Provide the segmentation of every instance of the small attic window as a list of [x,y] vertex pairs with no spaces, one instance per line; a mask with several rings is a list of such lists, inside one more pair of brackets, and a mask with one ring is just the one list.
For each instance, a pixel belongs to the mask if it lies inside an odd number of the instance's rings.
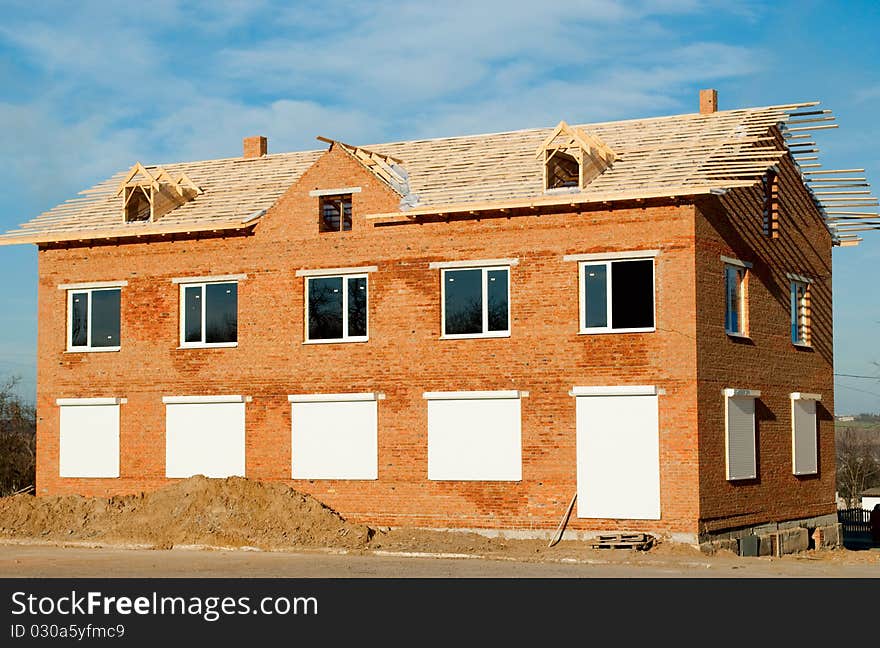
[[115,194],[122,197],[122,214],[125,223],[133,223],[155,221],[180,206],[190,201],[203,192],[185,173],[180,172],[175,179],[165,170],[160,167],[146,168],[138,162],[130,170]]
[[320,198],[319,217],[319,224],[320,232],[329,232],[350,231],[352,228],[352,194],[344,194],[333,196],[323,196]]
[[126,222],[137,222],[150,220],[151,216],[151,204],[149,199],[145,193],[146,190],[142,187],[127,187],[125,194],[125,211],[124,213]]
[[566,189],[583,189],[613,164],[616,156],[615,152],[594,133],[589,133],[578,127],[572,127],[562,120],[549,135],[537,148],[535,156],[543,163],[544,191]]
[[580,163],[575,157],[561,151],[555,151],[553,152],[548,152],[548,158],[546,162],[546,184],[545,189],[552,189],[572,187],[578,187],[580,183]]

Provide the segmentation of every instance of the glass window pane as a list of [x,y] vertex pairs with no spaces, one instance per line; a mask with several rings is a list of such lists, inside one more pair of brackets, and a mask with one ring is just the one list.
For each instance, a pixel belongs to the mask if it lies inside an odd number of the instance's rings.
[[367,279],[363,277],[347,279],[348,289],[348,335],[352,337],[367,336]]
[[348,196],[342,199],[342,204],[343,218],[342,229],[348,231],[352,229],[352,209],[351,198],[352,197]]
[[120,345],[120,290],[96,290],[91,293],[92,303],[91,314],[92,318],[91,343],[92,347],[116,347]]
[[313,340],[322,339],[338,339],[343,337],[343,277],[328,277],[308,279],[309,321],[308,337]]
[[205,343],[228,343],[237,341],[237,283],[219,283],[205,285]]
[[509,271],[505,269],[487,271],[488,316],[488,331],[507,331],[509,327],[508,281]]
[[202,286],[186,286],[184,290],[184,342],[202,342]]
[[482,333],[482,271],[478,269],[447,271],[443,273],[445,296],[445,335]]
[[584,328],[607,327],[607,268],[605,264],[584,266],[584,283],[585,317]]
[[76,347],[88,345],[87,332],[88,304],[89,298],[88,292],[72,293],[71,314],[71,346]]
[[725,326],[727,331],[736,333],[740,331],[741,320],[740,315],[740,272],[735,268],[727,266],[725,271],[726,275],[726,311]]
[[340,231],[340,204],[338,200],[334,199],[324,199],[322,202],[322,231]]
[[654,326],[654,303],[653,260],[612,262],[611,266],[612,280],[612,328],[650,328]]
[[796,283],[791,283],[790,308],[790,324],[791,340],[795,343],[799,342],[798,327],[798,320],[799,316],[797,288],[798,288]]

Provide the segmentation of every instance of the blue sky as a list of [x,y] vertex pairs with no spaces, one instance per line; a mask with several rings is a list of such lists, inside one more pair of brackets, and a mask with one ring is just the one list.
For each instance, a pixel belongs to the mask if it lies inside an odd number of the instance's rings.
[[[817,135],[825,168],[865,167],[869,178],[880,183],[876,106],[880,98],[880,2],[721,2],[688,0],[551,2],[272,2],[259,0],[195,2],[152,0],[146,3],[4,1],[0,37],[0,162],[6,178],[0,197],[0,230],[10,229],[136,161],[159,163],[239,155],[243,135],[266,134],[273,152],[315,147],[319,133],[358,143],[550,126],[562,119],[572,122],[632,118],[695,111],[699,87],[718,87],[721,109],[819,99],[838,116],[841,127]],[[861,247],[834,250],[835,371],[880,377],[878,273],[880,232],[868,233]],[[3,300],[0,310],[0,374],[22,375],[21,393],[33,399],[35,383],[37,267],[35,246],[0,247]],[[880,410],[880,381],[838,378],[836,396],[838,414]]]

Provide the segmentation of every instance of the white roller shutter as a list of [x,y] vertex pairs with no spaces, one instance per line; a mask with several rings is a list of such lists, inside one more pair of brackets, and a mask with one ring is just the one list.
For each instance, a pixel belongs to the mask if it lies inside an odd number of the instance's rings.
[[292,477],[298,479],[337,479],[370,480],[378,478],[377,421],[377,394],[367,393],[363,394],[330,394],[289,396],[291,408]]
[[119,478],[119,444],[120,408],[117,399],[59,399],[60,410],[59,469],[59,477],[76,478]]
[[163,399],[166,403],[166,476],[170,478],[184,478],[199,474],[217,478],[245,475],[245,405],[243,397],[170,397]]
[[818,470],[817,430],[816,401],[820,399],[819,395],[796,392],[791,394],[792,438],[792,459],[793,475],[805,475],[816,474]]
[[755,428],[755,399],[761,393],[748,390],[738,390],[728,389],[724,391],[725,397],[725,432],[726,454],[726,478],[731,481],[735,480],[752,479],[757,478]]
[[491,392],[429,392],[424,395],[428,400],[428,480],[454,480],[517,481],[522,480],[520,392],[512,391]]
[[628,519],[660,519],[659,419],[657,390],[653,387],[621,387],[575,388],[572,393],[576,397],[577,421],[577,516],[583,518]]

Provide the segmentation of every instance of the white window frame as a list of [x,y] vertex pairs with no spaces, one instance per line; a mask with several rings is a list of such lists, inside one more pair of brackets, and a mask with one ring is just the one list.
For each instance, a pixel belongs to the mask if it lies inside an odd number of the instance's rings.
[[[594,260],[581,260],[578,264],[579,288],[579,321],[578,326],[580,334],[636,333],[655,332],[657,320],[656,303],[656,265],[655,256],[651,255],[631,257],[627,256],[598,258]],[[612,328],[611,324],[613,315],[612,310],[612,280],[611,264],[615,262],[629,262],[632,261],[652,261],[652,303],[654,327]],[[585,311],[586,307],[584,294],[585,286],[585,267],[602,265],[606,266],[606,319],[607,325],[603,327],[585,327]]]
[[[194,278],[196,281],[172,280],[179,285],[179,348],[230,348],[238,346],[238,339],[234,342],[208,343],[203,341],[197,342],[185,342],[185,333],[186,314],[185,305],[185,288],[200,287],[202,292],[201,305],[201,323],[202,339],[205,340],[206,326],[206,286],[212,284],[225,284],[232,283],[236,284],[237,294],[236,301],[237,321],[238,319],[238,287],[240,283],[239,278]],[[238,338],[238,329],[235,337]]]
[[[807,315],[805,302],[810,294],[810,282],[799,279],[791,278],[790,283],[790,330],[789,335],[792,345],[802,347],[811,347],[812,343],[806,340],[811,340],[810,322]],[[792,324],[797,326],[798,339],[794,339],[791,335],[791,328]],[[797,300],[797,287],[803,287],[803,300]],[[800,334],[803,329],[805,336],[802,340]]]
[[[746,294],[748,275],[750,266],[742,263],[733,263],[726,259],[723,268],[724,310],[724,320],[725,333],[730,336],[737,337],[748,337],[748,324],[746,320],[747,311]],[[740,274],[739,285],[739,293],[738,316],[739,330],[733,330],[729,329],[727,324],[728,304],[729,291],[728,290],[728,270],[732,270]]]
[[[510,269],[511,265],[485,265],[475,266],[467,265],[440,267],[441,299],[441,339],[466,339],[489,338],[501,338],[510,337],[512,317],[511,290],[512,278]],[[446,334],[445,299],[446,273],[464,270],[478,270],[482,270],[481,279],[482,323],[483,333],[451,334]],[[507,305],[508,309],[507,318],[508,328],[503,331],[488,331],[488,271],[507,270]]]
[[[66,352],[118,352],[121,348],[122,327],[121,306],[121,293],[123,284],[118,284],[101,286],[97,285],[67,288],[67,321]],[[92,307],[93,303],[92,292],[108,291],[109,290],[120,290],[120,311],[119,315],[120,331],[120,345],[104,347],[92,347]],[[83,346],[73,346],[72,337],[73,295],[88,293],[87,329],[86,334],[87,344]]]
[[[304,295],[305,309],[304,332],[304,344],[318,344],[360,342],[369,342],[369,331],[370,319],[369,315],[370,303],[370,284],[368,272],[359,272],[357,273],[317,274],[305,274],[304,279]],[[315,279],[332,279],[339,278],[343,279],[342,300],[342,326],[343,334],[341,338],[323,339],[309,339],[309,283]],[[348,336],[348,280],[363,278],[366,282],[367,301],[366,306],[366,335],[360,336]]]

